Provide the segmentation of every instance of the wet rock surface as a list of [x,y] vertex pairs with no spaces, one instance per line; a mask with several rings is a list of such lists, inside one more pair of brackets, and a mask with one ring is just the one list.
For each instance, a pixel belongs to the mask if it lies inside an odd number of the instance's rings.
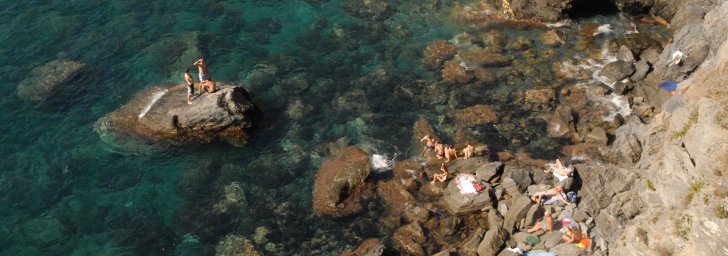
[[255,122],[262,114],[258,108],[251,102],[248,92],[243,88],[224,85],[214,94],[196,96],[192,104],[186,104],[186,86],[179,85],[167,88],[153,88],[140,92],[131,101],[114,112],[108,114],[97,121],[95,125],[95,129],[104,141],[110,144],[121,147],[147,144],[156,146],[177,145],[195,143],[208,143],[214,141],[221,141],[236,146],[242,146],[247,143],[250,133],[255,126]]
[[323,163],[316,176],[313,193],[313,208],[315,213],[332,217],[342,217],[357,213],[363,210],[362,205],[361,191],[365,186],[364,181],[369,175],[371,171],[370,163],[368,154],[356,147],[351,146],[345,149],[341,154],[330,159]]

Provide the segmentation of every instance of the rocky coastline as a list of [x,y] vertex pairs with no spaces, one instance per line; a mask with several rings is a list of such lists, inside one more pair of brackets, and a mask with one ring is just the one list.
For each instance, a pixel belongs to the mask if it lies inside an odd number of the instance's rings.
[[[336,94],[340,81],[307,77],[294,62],[284,58],[257,66],[241,77],[252,90],[281,94],[289,101],[271,102],[267,108],[281,110],[292,123],[280,144],[288,154],[281,158],[271,156],[253,163],[247,170],[260,171],[261,180],[300,175],[296,173],[272,174],[266,170],[283,169],[281,163],[318,166],[312,185],[310,209],[293,202],[245,198],[252,190],[261,195],[272,190],[230,181],[243,179],[233,165],[202,164],[183,173],[178,185],[195,204],[178,216],[185,232],[197,235],[203,243],[214,244],[218,255],[322,255],[334,252],[344,255],[517,255],[506,247],[562,255],[712,255],[716,252],[728,252],[726,175],[728,124],[723,120],[728,110],[720,74],[728,68],[727,24],[720,19],[728,13],[727,2],[618,0],[613,5],[622,12],[666,28],[673,35],[668,39],[645,30],[607,39],[599,24],[586,24],[577,28],[555,23],[569,18],[572,8],[583,8],[586,1],[516,0],[490,4],[485,1],[453,8],[453,19],[467,24],[473,29],[451,38],[435,39],[421,49],[422,68],[437,73],[436,82],[414,79],[412,74],[399,74],[376,68],[361,77],[347,77],[358,89]],[[172,146],[220,141],[236,146],[245,145],[260,113],[244,88],[225,85],[221,92],[202,97],[190,108],[184,100],[184,85],[146,90],[118,110],[98,120],[95,129],[106,143],[125,148]],[[373,151],[342,141],[318,144],[310,151],[303,142],[317,139],[299,123],[310,114],[325,108],[334,114],[358,117],[329,130],[337,135],[362,134],[364,123],[393,122],[374,113],[390,106],[367,101],[381,94],[384,87],[397,99],[418,107],[437,105],[439,117],[420,116],[416,122],[404,124],[413,134],[407,140],[416,150],[393,166],[388,174],[372,172]],[[430,179],[443,161],[420,151],[419,139],[426,135],[451,139],[457,149],[469,142],[476,146],[477,157],[447,162],[450,175],[471,174],[487,184],[483,192],[472,196],[460,194],[454,181],[431,184]],[[563,243],[560,232],[535,232],[540,241],[526,244],[527,232],[543,215],[547,209],[557,218],[570,217],[592,242],[586,249]],[[386,1],[344,1],[353,17],[382,23],[395,12]],[[529,195],[560,185],[579,194],[576,208],[558,203],[545,207],[533,203]],[[563,182],[542,171],[554,159],[530,151],[548,151],[573,161],[576,174]],[[503,26],[537,29],[538,37],[507,37],[499,29]],[[351,36],[339,27],[328,40],[344,48],[355,48]],[[293,229],[318,222],[314,219],[324,219],[332,233]],[[326,106],[313,105],[312,100],[297,96],[306,92],[312,96],[335,95]],[[661,81],[674,80],[681,84],[675,96],[656,87]],[[198,199],[193,192],[209,189],[216,190],[216,198]],[[608,61],[594,65],[587,60],[568,58],[576,53]],[[491,90],[497,82],[510,86],[511,92]],[[333,241],[342,238],[359,246],[342,247]],[[273,215],[275,220],[256,224],[262,214]],[[684,51],[687,56],[675,65],[674,52]],[[298,191],[300,183],[276,189]],[[536,148],[524,147],[540,140],[547,141]],[[288,236],[308,237],[306,241],[293,241]],[[199,206],[213,209],[197,216]],[[233,222],[242,228],[233,231],[227,225]],[[369,135],[388,133],[371,128]],[[312,216],[295,216],[313,209]],[[523,149],[514,152],[504,144]]]
[[[389,251],[404,255],[517,255],[505,248],[518,247],[531,252],[548,251],[560,255],[710,255],[728,253],[725,176],[727,129],[722,119],[728,106],[720,74],[728,64],[727,23],[720,20],[728,11],[728,2],[687,1],[614,1],[620,11],[635,15],[647,15],[646,21],[667,26],[674,36],[667,41],[644,33],[637,33],[610,40],[608,46],[617,58],[595,72],[600,83],[587,88],[567,85],[558,92],[564,98],[556,100],[551,89],[525,92],[522,106],[535,109],[553,109],[553,117],[547,117],[549,136],[571,140],[562,153],[576,162],[576,175],[565,182],[559,182],[541,171],[548,159],[535,159],[524,153],[496,152],[448,163],[451,174],[468,173],[496,185],[475,197],[462,196],[452,182],[440,185],[429,185],[429,179],[442,161],[431,157],[419,163],[410,160],[395,164],[391,179],[372,178],[357,187],[347,187],[349,192],[334,191],[335,196],[346,195],[346,199],[381,200],[385,212],[377,221],[393,231],[390,236],[367,239],[358,248],[345,251],[342,255],[382,255]],[[536,233],[542,240],[537,244],[526,244],[523,229],[532,226],[545,209],[533,203],[526,195],[557,185],[579,193],[578,207],[572,208],[557,204],[549,209],[559,218],[568,216],[576,220],[592,241],[590,246],[582,249],[561,242],[561,237],[547,233]],[[442,69],[442,80],[449,84],[464,84],[488,80],[479,69],[492,65],[487,63],[471,63],[461,43],[441,40],[432,42],[425,50],[423,65],[431,69]],[[576,1],[512,1],[501,18],[532,19],[536,22],[562,20]],[[590,116],[597,110],[582,98],[594,90],[604,90],[605,95],[613,93],[627,97],[631,115],[618,115],[609,121],[599,121]],[[498,122],[498,114],[485,105],[476,105],[455,113],[453,117],[457,126],[465,128]],[[414,126],[413,145],[425,134],[438,134],[426,121],[421,119]],[[554,63],[554,70],[566,84],[580,75],[563,71],[569,62]],[[674,96],[655,86],[666,80],[676,80],[680,86]],[[465,17],[473,21],[478,6],[468,6]],[[477,59],[499,60],[497,53],[482,53]],[[687,57],[676,62],[673,54],[677,51],[687,52]],[[317,181],[314,192],[327,186]],[[511,61],[506,59],[495,65],[509,66]],[[323,168],[319,172],[331,172],[330,168]]]

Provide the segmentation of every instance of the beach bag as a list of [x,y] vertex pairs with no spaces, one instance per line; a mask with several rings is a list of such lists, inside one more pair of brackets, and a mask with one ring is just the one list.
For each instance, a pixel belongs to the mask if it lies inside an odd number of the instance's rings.
[[588,238],[583,236],[580,240],[576,245],[579,248],[586,248],[590,246],[590,242]]
[[485,189],[485,186],[480,182],[475,182],[474,184],[475,190],[479,192]]
[[568,191],[566,198],[569,202],[574,203],[578,202],[577,201],[577,196],[575,192],[573,191],[569,192]]

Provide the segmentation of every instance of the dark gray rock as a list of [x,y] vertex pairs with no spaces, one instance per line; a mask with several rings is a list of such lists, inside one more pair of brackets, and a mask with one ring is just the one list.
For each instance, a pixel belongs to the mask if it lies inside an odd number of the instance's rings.
[[522,194],[517,183],[511,178],[509,177],[505,177],[501,182],[501,188],[503,188],[508,195],[513,196],[517,196]]
[[458,189],[455,181],[453,179],[448,185],[443,194],[443,199],[449,211],[453,214],[461,214],[485,210],[492,209],[492,199],[489,192],[492,188],[486,184],[486,189],[476,194],[461,194]]
[[560,232],[548,232],[541,238],[543,242],[546,249],[550,249],[553,248],[562,242],[562,233]]
[[485,229],[478,227],[465,241],[462,246],[461,251],[462,251],[464,255],[475,255],[477,254],[479,245],[485,232]]
[[494,255],[498,253],[503,247],[508,234],[504,229],[500,227],[496,227],[487,231],[483,237],[483,239],[480,243],[477,249],[478,256],[485,256]]
[[588,143],[592,143],[597,144],[602,146],[606,146],[608,141],[607,135],[605,131],[601,128],[600,127],[596,127],[593,129],[587,135],[585,141]]
[[629,62],[625,61],[618,60],[605,65],[599,73],[599,75],[605,77],[611,81],[614,82],[620,81],[630,76],[635,73],[635,68],[633,64]]
[[572,113],[572,109],[568,106],[564,105],[559,105],[556,109],[555,113],[548,122],[547,128],[548,136],[556,138],[569,138],[573,136],[576,131],[574,124],[574,118]]
[[429,218],[429,211],[423,207],[418,205],[414,205],[416,206],[409,207],[405,209],[405,214],[404,212],[405,217],[408,221],[409,222],[417,222],[421,224],[424,224]]
[[477,178],[483,180],[490,181],[500,172],[502,172],[504,166],[502,162],[491,162],[486,164],[482,165],[477,169],[475,173]]
[[31,102],[41,102],[54,94],[63,90],[70,85],[71,82],[79,78],[87,68],[85,64],[79,62],[66,60],[54,60],[35,68],[30,72],[29,76],[18,84],[17,91],[17,95],[23,100]]
[[580,254],[580,249],[574,245],[572,244],[559,244],[552,248],[550,251],[560,256],[579,256]]
[[516,18],[521,19],[529,19],[534,18],[543,21],[556,21],[567,17],[567,12],[572,6],[572,0],[515,0],[511,2],[511,7]]
[[611,53],[617,52],[621,46],[625,46],[629,49],[635,54],[640,55],[644,50],[652,48],[655,49],[662,49],[662,43],[659,35],[654,34],[650,33],[635,33],[631,34],[628,34],[622,37],[611,38],[608,42],[608,47]]
[[533,203],[529,197],[525,196],[517,196],[513,201],[511,208],[508,212],[504,218],[503,224],[503,228],[509,233],[513,233],[514,230],[516,230],[518,224],[520,223],[521,219],[525,218],[530,208]]
[[425,255],[422,245],[425,241],[425,237],[423,231],[421,227],[418,223],[414,222],[409,224],[402,226],[396,230],[392,236],[392,242],[394,246],[400,253],[410,255],[416,255],[421,256]]
[[635,58],[633,53],[629,48],[624,45],[621,45],[617,53],[617,59],[622,61],[631,62],[635,62]]
[[615,140],[608,151],[607,158],[614,162],[624,166],[630,166],[640,160],[642,152],[642,143],[639,139],[638,135],[641,129],[646,129],[645,125],[639,124],[634,122],[630,122],[618,128],[615,132]]
[[519,191],[525,191],[532,183],[533,185],[533,181],[530,176],[530,175],[526,170],[522,169],[517,169],[508,176],[515,181],[518,186]]
[[631,82],[635,82],[643,80],[647,75],[651,68],[650,64],[646,60],[642,59],[634,64],[635,70],[634,75],[633,73],[630,77]]
[[544,208],[534,204],[530,208],[526,215],[525,222],[525,227],[531,227],[535,224],[537,220],[542,219],[544,215]]
[[630,90],[634,88],[633,84],[629,82],[624,82],[618,81],[613,85],[614,89],[614,93],[621,95],[623,95],[627,94]]
[[645,50],[640,54],[640,60],[644,60],[648,62],[648,64],[649,64],[653,65],[659,61],[660,53],[660,51],[656,49],[652,48]]
[[477,173],[477,170],[484,165],[488,164],[488,159],[483,157],[472,157],[467,159],[461,159],[454,161],[452,161],[446,164],[448,169],[452,173],[468,173],[473,174]]

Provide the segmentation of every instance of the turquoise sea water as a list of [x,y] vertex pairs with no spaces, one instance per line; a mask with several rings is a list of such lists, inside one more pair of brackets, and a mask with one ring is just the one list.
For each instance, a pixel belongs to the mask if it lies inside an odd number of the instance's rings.
[[[311,215],[311,190],[316,169],[328,154],[329,143],[368,145],[390,155],[409,156],[412,124],[422,115],[437,125],[442,122],[443,107],[436,104],[416,105],[396,97],[393,86],[416,79],[435,81],[440,75],[422,68],[420,55],[429,42],[437,38],[448,39],[469,28],[455,24],[448,18],[451,1],[422,4],[392,4],[392,9],[381,19],[360,18],[345,9],[346,1],[0,1],[0,89],[6,93],[0,99],[0,156],[0,255],[213,255],[215,244],[227,234],[240,234],[251,239],[257,227],[270,229],[269,246],[258,246],[259,250],[271,255],[299,254],[303,255],[336,254],[366,238],[381,236],[383,231],[370,221],[377,213],[339,222]],[[92,126],[98,118],[120,107],[136,93],[151,86],[182,83],[182,70],[200,57],[207,58],[213,78],[247,87],[266,115],[250,144],[242,149],[216,144],[143,154],[120,152],[102,142]],[[58,58],[83,62],[92,69],[56,98],[40,104],[27,103],[18,98],[15,87],[36,67]],[[543,123],[527,117],[526,131],[500,134],[494,129],[482,131],[498,150],[526,149],[546,156],[559,142],[542,137],[524,141],[524,137],[545,133]],[[468,86],[458,89],[462,108],[475,102],[492,103],[483,93],[484,87]],[[221,214],[218,206],[231,189],[242,190],[241,208]],[[286,114],[289,104],[298,100],[313,108],[301,121],[290,120]],[[252,72],[275,65],[275,79],[249,83]],[[519,88],[499,87],[493,90],[515,90]],[[376,76],[383,70],[390,76]],[[510,144],[516,136],[520,143]]]

